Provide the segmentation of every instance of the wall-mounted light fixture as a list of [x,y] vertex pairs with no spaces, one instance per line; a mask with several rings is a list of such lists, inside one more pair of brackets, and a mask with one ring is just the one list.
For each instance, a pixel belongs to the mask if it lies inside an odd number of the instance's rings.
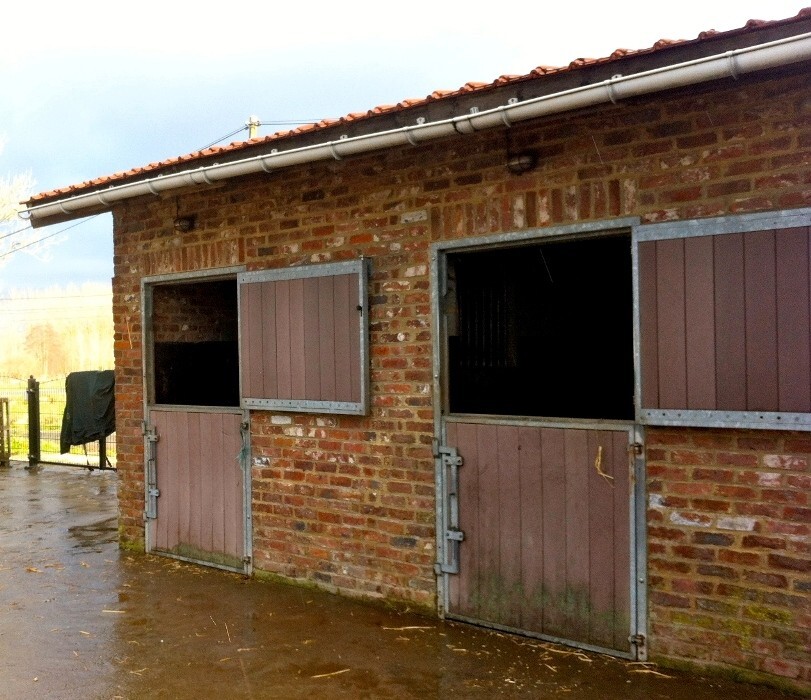
[[511,174],[519,175],[529,171],[536,167],[538,160],[537,154],[531,151],[523,151],[517,153],[509,154],[507,162],[507,169]]
[[173,228],[180,233],[185,233],[192,230],[195,224],[195,218],[192,216],[177,216],[173,222]]

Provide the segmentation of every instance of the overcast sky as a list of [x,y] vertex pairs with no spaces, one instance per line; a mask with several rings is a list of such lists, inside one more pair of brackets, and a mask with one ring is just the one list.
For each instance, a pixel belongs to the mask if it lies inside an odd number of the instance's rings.
[[[296,3],[224,3],[142,0],[130,3],[87,1],[34,3],[8,0],[2,11],[4,28],[0,64],[0,178],[30,171],[35,182],[33,195],[197,150],[242,127],[251,114],[266,122],[315,120],[425,96],[436,89],[455,89],[469,81],[489,82],[503,74],[526,74],[538,65],[565,65],[578,57],[602,58],[617,48],[647,48],[661,38],[691,39],[707,29],[727,30],[743,26],[748,19],[780,19],[797,15],[803,4],[781,0],[683,0],[669,3],[580,0],[574,2],[419,0],[402,3],[320,0]],[[35,258],[23,250],[0,259],[0,298],[14,289],[108,281],[112,275],[111,216],[101,215],[69,228],[70,224],[36,230],[56,243]],[[262,136],[290,126],[262,126]],[[245,131],[222,142],[244,139]]]

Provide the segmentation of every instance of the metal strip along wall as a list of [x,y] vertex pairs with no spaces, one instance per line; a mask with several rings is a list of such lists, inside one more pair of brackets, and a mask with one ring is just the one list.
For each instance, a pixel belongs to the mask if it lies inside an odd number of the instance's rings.
[[248,408],[292,411],[364,414],[368,412],[368,310],[366,305],[368,265],[362,260],[316,266],[250,272],[239,275],[241,390],[243,406]]
[[639,275],[639,331],[641,347],[641,420],[649,424],[811,429],[811,209],[783,213],[752,215],[644,226],[635,230]]

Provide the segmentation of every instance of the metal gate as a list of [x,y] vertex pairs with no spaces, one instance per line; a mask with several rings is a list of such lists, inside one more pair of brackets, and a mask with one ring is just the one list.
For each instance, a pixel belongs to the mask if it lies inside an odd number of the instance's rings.
[[638,630],[634,517],[635,504],[634,485],[639,454],[638,437],[632,428],[603,429],[523,425],[466,419],[446,421],[446,447],[442,450],[444,510],[446,615],[450,617],[632,658],[644,657],[644,641]]
[[7,404],[7,409],[0,424],[5,435],[5,447],[11,460],[25,462],[31,467],[41,464],[54,464],[80,467],[88,469],[116,469],[116,433],[111,434],[105,439],[79,446],[71,446],[68,453],[60,453],[60,432],[66,400],[65,377],[40,381],[32,376],[27,379],[3,376],[0,379],[0,396]]

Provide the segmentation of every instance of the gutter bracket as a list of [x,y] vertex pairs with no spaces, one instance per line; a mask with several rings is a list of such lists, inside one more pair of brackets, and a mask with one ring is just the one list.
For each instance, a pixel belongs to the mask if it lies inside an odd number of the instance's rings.
[[730,74],[733,79],[737,81],[739,78],[740,73],[738,68],[737,55],[732,51],[728,51],[726,54]]
[[609,99],[612,104],[616,105],[618,101],[614,84],[623,77],[621,74],[615,74],[610,79],[605,82],[607,93]]

